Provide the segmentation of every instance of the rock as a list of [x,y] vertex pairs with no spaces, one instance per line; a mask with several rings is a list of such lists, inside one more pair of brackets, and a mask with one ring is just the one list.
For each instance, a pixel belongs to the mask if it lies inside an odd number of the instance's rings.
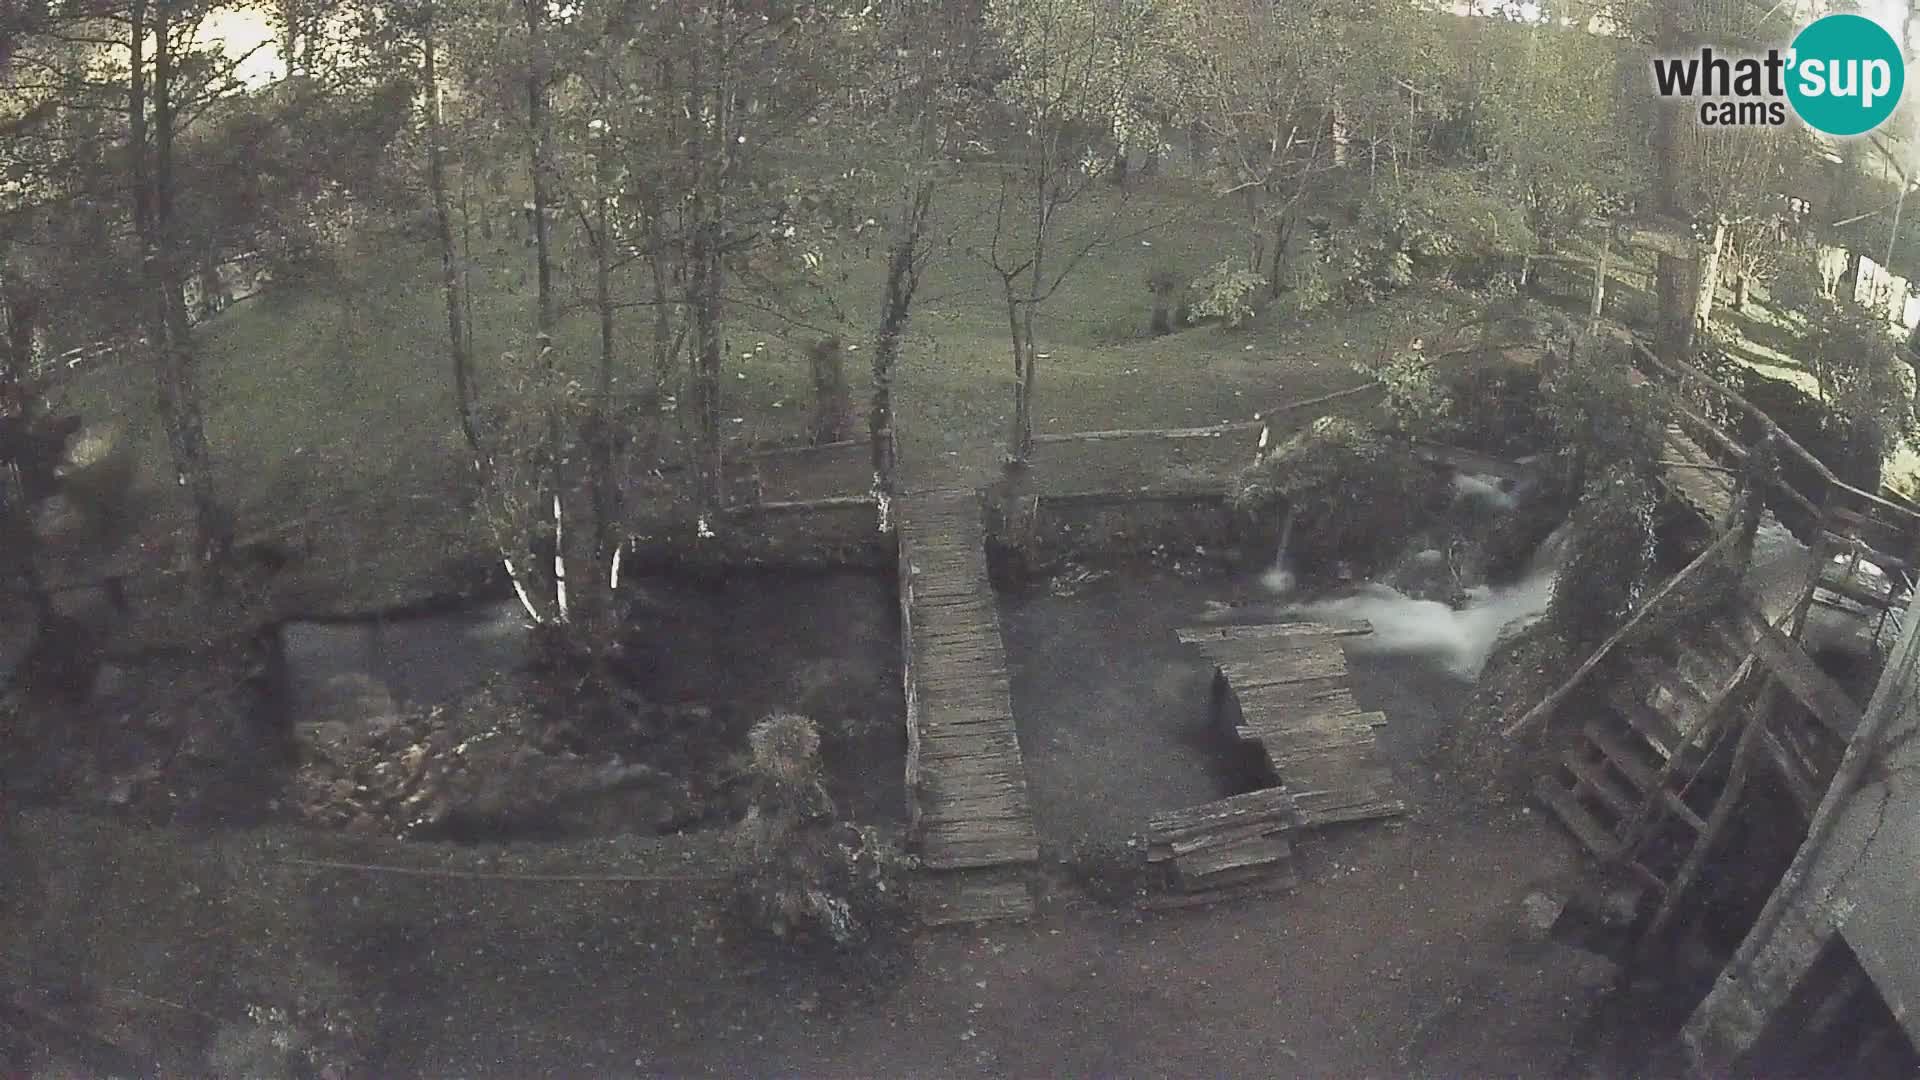
[[1531,941],[1542,942],[1549,940],[1553,929],[1566,905],[1564,900],[1554,898],[1542,892],[1532,892],[1521,901],[1522,926],[1525,936]]

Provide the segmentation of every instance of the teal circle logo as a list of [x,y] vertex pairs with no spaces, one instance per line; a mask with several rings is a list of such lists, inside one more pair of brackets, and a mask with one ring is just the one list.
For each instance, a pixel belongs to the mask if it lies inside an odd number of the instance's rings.
[[1852,136],[1866,133],[1886,121],[1900,101],[1904,87],[1904,59],[1900,48],[1890,33],[1873,20],[1856,14],[1833,14],[1817,20],[1803,29],[1793,41],[1789,58],[1788,97],[1797,115],[1812,128],[1832,136]]

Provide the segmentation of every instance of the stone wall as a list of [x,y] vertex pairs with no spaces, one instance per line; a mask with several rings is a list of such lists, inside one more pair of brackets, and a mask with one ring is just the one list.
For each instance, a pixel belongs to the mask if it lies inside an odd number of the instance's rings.
[[1044,573],[1069,563],[1093,563],[1155,557],[1185,557],[1234,565],[1262,565],[1272,558],[1278,539],[1272,530],[1256,526],[1233,509],[1222,490],[1198,488],[1181,490],[1114,492],[1002,497],[988,500],[988,548],[1004,569],[1026,573]]

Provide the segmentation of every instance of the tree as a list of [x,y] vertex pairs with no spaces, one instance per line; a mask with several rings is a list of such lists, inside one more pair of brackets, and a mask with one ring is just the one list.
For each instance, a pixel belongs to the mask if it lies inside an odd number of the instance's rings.
[[1477,79],[1480,103],[1474,113],[1473,134],[1504,186],[1518,197],[1541,254],[1553,254],[1559,242],[1577,231],[1594,215],[1619,205],[1645,182],[1613,91],[1619,47],[1613,40],[1536,23],[1518,41],[1512,33],[1486,34],[1491,49],[1475,59],[1483,65]]
[[1066,241],[1060,234],[1070,209],[1087,195],[1111,159],[1091,152],[1087,139],[1090,132],[1119,131],[1121,145],[1152,137],[1152,121],[1135,109],[1132,91],[1148,57],[1165,49],[1148,31],[1159,25],[1145,5],[1107,5],[1094,0],[989,0],[985,23],[1008,58],[1009,72],[996,89],[1000,100],[1026,125],[1002,174],[989,250],[981,256],[999,280],[1008,321],[1015,382],[1015,405],[1007,455],[1010,465],[1024,465],[1031,452],[1033,436],[1032,404],[1040,355],[1034,342],[1037,312],[1089,254],[1109,237],[1116,217],[1110,214],[1085,232]]
[[1265,277],[1271,295],[1277,296],[1284,285],[1286,253],[1297,209],[1319,177],[1332,167],[1332,98],[1322,75],[1333,68],[1332,17],[1324,4],[1310,3],[1281,5],[1254,0],[1191,0],[1173,5],[1171,32],[1183,61],[1171,76],[1178,85],[1177,101],[1213,150],[1210,169],[1216,193],[1241,203],[1247,236],[1246,270]]
[[868,426],[876,493],[889,496],[895,489],[893,450],[894,430],[892,388],[894,375],[921,277],[933,253],[934,202],[937,190],[948,177],[954,148],[973,127],[983,101],[970,89],[982,64],[982,41],[974,21],[937,2],[920,2],[899,8],[886,36],[896,59],[868,89],[873,101],[889,103],[874,141],[875,159],[899,163],[892,177],[896,207],[892,215],[881,304],[871,352],[871,389]]
[[159,413],[169,446],[177,485],[189,494],[196,530],[196,561],[209,592],[219,585],[219,572],[233,543],[233,517],[214,489],[185,295],[175,159],[176,140],[206,99],[236,89],[231,70],[217,71],[207,56],[190,51],[204,10],[178,0],[130,0],[126,30],[130,56],[126,105],[130,186],[145,333],[157,380]]

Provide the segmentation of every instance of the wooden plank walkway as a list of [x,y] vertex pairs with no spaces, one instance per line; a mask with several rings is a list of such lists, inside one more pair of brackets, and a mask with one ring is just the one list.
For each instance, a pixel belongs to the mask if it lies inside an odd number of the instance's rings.
[[1390,770],[1379,752],[1375,732],[1386,720],[1384,713],[1363,711],[1352,696],[1340,637],[1371,631],[1362,624],[1300,623],[1182,629],[1178,639],[1196,646],[1216,667],[1216,710],[1230,698],[1239,706],[1238,737],[1260,745],[1280,783],[1292,794],[1299,828],[1308,829],[1340,823],[1399,816],[1406,812]]
[[1728,520],[1735,497],[1736,478],[1676,424],[1667,428],[1663,455],[1667,464],[1664,469],[1665,485],[1670,493],[1684,502],[1715,528]]
[[1010,681],[986,560],[982,509],[977,491],[962,489],[908,493],[896,500],[909,740],[907,772],[911,804],[910,842],[929,874],[920,887],[922,916],[934,924],[1031,915],[1033,906],[1027,877],[1039,859],[1024,767],[1013,718]]

